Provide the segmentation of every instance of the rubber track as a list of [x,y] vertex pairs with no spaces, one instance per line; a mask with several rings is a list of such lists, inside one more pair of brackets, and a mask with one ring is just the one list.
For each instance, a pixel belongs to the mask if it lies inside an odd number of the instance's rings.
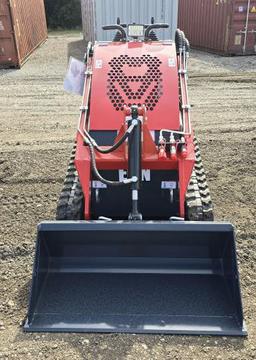
[[83,216],[84,198],[82,188],[79,179],[77,171],[74,164],[76,149],[76,143],[73,148],[69,163],[68,168],[64,182],[63,188],[60,195],[57,207],[56,216],[56,220],[82,220]]
[[[192,221],[213,221],[213,208],[205,173],[202,162],[198,141],[194,137],[194,142],[196,158],[195,166],[192,173],[190,183],[187,190],[186,199],[186,219]],[[73,148],[67,172],[64,183],[57,206],[56,219],[59,220],[79,220],[83,219],[83,214],[84,198],[81,186],[74,162],[76,150],[76,143]]]
[[203,165],[198,142],[196,138],[194,138],[194,142],[196,159],[195,165],[192,174],[190,183],[187,190],[186,198],[186,202],[187,220],[194,221],[214,221],[213,207],[210,194]]

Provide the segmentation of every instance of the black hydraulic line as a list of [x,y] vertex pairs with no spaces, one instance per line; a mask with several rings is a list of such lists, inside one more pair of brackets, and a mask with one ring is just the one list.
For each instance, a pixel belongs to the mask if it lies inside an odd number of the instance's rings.
[[134,125],[131,125],[126,131],[124,135],[111,147],[107,149],[104,149],[100,148],[96,143],[95,147],[97,151],[101,153],[106,154],[110,153],[117,149],[124,143],[131,133],[134,127]]
[[175,41],[178,54],[181,48],[182,50],[184,46],[185,48],[187,53],[188,52],[190,51],[190,44],[184,33],[184,32],[179,29],[177,29],[175,35]]
[[91,137],[89,133],[86,130],[85,133],[86,137],[88,138],[94,147],[97,151],[103,154],[107,154],[112,152],[119,148],[126,140],[129,136],[133,130],[135,126],[134,124],[131,124],[122,137],[112,146],[106,149],[99,147],[95,140]]
[[185,36],[185,44],[186,52],[189,52],[190,50],[190,45],[189,41]]
[[90,154],[91,155],[92,167],[93,172],[96,178],[104,184],[112,186],[121,186],[130,184],[130,181],[125,182],[113,181],[108,180],[102,177],[99,172],[96,165],[96,161],[95,157],[94,148],[92,144],[88,141],[87,145],[89,146]]
[[179,50],[183,48],[183,37],[180,29],[177,29],[175,35],[175,40],[177,51],[178,53],[179,51]]
[[134,177],[126,179],[121,182],[108,180],[102,177],[97,168],[96,159],[95,157],[94,146],[90,140],[91,139],[86,138],[86,143],[89,147],[90,155],[91,155],[92,167],[93,172],[96,178],[103,183],[110,186],[121,186],[128,185],[132,183],[136,183],[137,181],[137,177]]

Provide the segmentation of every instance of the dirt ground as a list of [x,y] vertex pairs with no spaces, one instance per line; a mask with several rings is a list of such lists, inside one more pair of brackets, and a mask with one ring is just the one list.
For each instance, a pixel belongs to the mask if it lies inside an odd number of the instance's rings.
[[26,314],[34,251],[36,224],[42,220],[54,219],[57,198],[61,188],[75,132],[81,98],[66,94],[63,90],[63,81],[69,56],[82,57],[84,49],[83,41],[76,35],[66,34],[57,36],[53,34],[41,48],[35,52],[21,70],[0,70],[0,286],[0,359],[87,359],[144,360],[187,359],[191,360],[232,359],[247,360],[256,358],[256,280],[255,191],[256,187],[255,170],[256,123],[255,118],[256,90],[256,57],[235,57],[225,58],[192,50],[190,62],[190,93],[193,106],[193,123],[201,144],[201,150],[215,207],[216,219],[231,221],[237,227],[238,256],[240,269],[245,318],[249,334],[248,339],[234,338],[159,336],[72,334],[24,334],[20,326]]

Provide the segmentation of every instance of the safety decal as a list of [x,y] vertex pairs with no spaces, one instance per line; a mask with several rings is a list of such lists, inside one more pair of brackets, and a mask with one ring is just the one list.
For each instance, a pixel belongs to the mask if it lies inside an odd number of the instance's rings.
[[242,36],[240,35],[235,35],[235,40],[234,44],[237,46],[241,45],[242,41]]
[[177,183],[174,181],[162,181],[161,185],[161,189],[166,189],[175,190],[177,187]]
[[253,6],[250,12],[252,13],[256,13],[256,6]]
[[171,67],[175,67],[176,65],[176,61],[174,57],[170,57],[168,60],[168,66]]
[[92,187],[95,189],[103,189],[107,188],[107,185],[103,183],[100,181],[93,181],[92,183]]
[[99,60],[96,60],[95,64],[95,68],[97,69],[101,69],[103,65],[103,61],[101,59],[97,59]]

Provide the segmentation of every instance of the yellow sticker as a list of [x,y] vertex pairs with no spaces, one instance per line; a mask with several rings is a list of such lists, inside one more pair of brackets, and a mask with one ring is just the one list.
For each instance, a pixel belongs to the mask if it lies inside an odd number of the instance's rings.
[[251,13],[256,13],[256,6],[253,6],[251,10]]

